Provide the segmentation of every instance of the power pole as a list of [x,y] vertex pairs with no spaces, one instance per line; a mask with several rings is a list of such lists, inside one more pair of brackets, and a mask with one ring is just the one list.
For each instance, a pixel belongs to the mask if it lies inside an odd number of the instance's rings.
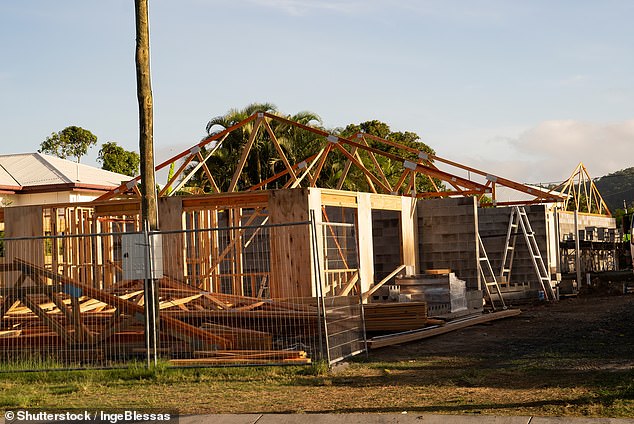
[[150,67],[149,34],[148,0],[135,0],[136,28],[136,58],[137,94],[139,109],[140,147],[142,192],[142,205],[141,209],[143,225],[147,224],[150,231],[158,230],[157,199],[154,166],[153,131],[153,101],[151,85]]
[[137,82],[137,96],[139,108],[139,122],[142,193],[141,208],[141,220],[143,227],[146,250],[145,279],[144,284],[147,363],[149,368],[153,356],[155,366],[157,362],[157,355],[159,324],[158,280],[154,278],[153,268],[157,265],[153,261],[153,236],[150,232],[158,230],[157,196],[154,169],[153,126],[153,103],[150,72],[149,27],[148,0],[135,0],[136,40],[136,53],[135,57]]

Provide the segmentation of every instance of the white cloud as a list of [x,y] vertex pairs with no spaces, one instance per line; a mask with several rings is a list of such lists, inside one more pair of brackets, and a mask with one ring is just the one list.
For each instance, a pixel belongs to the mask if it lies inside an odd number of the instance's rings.
[[362,14],[366,15],[377,10],[390,11],[398,11],[421,16],[427,16],[444,19],[487,22],[500,22],[510,14],[523,13],[525,7],[515,4],[508,6],[506,2],[499,0],[481,0],[472,4],[467,2],[452,0],[394,0],[390,1],[380,0],[250,0],[251,3],[261,6],[278,9],[290,15],[301,16],[318,11],[329,11],[344,14]]
[[252,3],[265,7],[278,9],[290,15],[297,16],[305,15],[313,11],[331,11],[341,13],[350,14],[363,9],[365,2],[355,0],[333,1],[301,0],[251,0]]
[[513,137],[495,138],[477,141],[482,147],[482,154],[450,158],[462,163],[515,181],[527,183],[548,183],[562,181],[568,178],[579,162],[583,162],[592,177],[599,177],[634,165],[634,119],[608,123],[597,123],[574,120],[553,120],[545,121]]

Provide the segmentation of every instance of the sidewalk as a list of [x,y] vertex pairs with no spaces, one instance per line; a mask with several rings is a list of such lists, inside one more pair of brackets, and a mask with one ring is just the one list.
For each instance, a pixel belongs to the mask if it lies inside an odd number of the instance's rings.
[[409,414],[234,414],[236,415],[227,414],[188,416],[181,416],[178,424],[323,424],[455,424],[561,424],[565,423],[580,424],[634,424],[634,419],[599,418],[549,417],[475,415],[449,415],[407,413]]

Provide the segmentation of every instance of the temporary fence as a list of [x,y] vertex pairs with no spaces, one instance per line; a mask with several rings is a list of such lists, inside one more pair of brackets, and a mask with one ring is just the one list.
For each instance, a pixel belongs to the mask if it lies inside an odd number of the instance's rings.
[[333,363],[345,358],[367,350],[363,314],[362,294],[359,275],[357,240],[354,224],[332,223],[319,223],[316,228],[321,231],[313,240],[323,241],[322,260],[317,262],[323,265],[323,282],[321,286],[326,293],[321,293],[319,297],[323,303],[326,337],[326,350],[329,363]]
[[[353,225],[301,223],[271,225],[261,218],[258,225],[156,232],[135,231],[2,239],[0,272],[0,357],[6,368],[17,369],[121,366],[135,360],[149,361],[165,360],[176,366],[254,365],[269,364],[307,364],[317,360],[333,362],[365,349],[355,233]],[[303,237],[309,243],[298,246],[297,239]],[[303,268],[294,262],[311,264]]]

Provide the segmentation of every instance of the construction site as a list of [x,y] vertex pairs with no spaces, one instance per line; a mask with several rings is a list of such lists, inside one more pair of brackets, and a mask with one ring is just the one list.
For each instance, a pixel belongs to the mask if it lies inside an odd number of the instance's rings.
[[[158,195],[159,232],[141,228],[139,176],[89,202],[4,207],[0,212],[4,232],[1,268],[0,341],[3,361],[28,360],[50,361],[51,366],[111,366],[136,358],[160,357],[177,366],[286,364],[308,364],[322,359],[330,364],[375,348],[419,339],[462,327],[519,314],[522,303],[555,302],[562,296],[574,296],[590,282],[591,273],[620,271],[617,256],[623,237],[587,170],[581,163],[561,186],[546,188],[531,186],[362,132],[346,138],[273,114],[260,112],[233,126],[219,131],[156,167],[157,172],[173,165],[175,171]],[[210,170],[210,160],[231,132],[248,128],[249,134],[227,188],[222,189]],[[255,142],[267,142],[277,153],[282,171],[257,184],[238,190],[240,179]],[[287,157],[270,122],[276,122],[322,140],[319,152],[293,164]],[[334,189],[319,187],[317,183],[328,157],[336,153],[346,160]],[[194,176],[203,176],[212,192],[202,194],[184,194],[183,189]],[[369,192],[343,190],[344,182],[353,171],[366,181]],[[396,183],[387,179],[380,164],[388,160],[400,175]],[[419,180],[429,181],[435,191],[417,192]],[[148,302],[153,303],[154,317],[147,316]]]

